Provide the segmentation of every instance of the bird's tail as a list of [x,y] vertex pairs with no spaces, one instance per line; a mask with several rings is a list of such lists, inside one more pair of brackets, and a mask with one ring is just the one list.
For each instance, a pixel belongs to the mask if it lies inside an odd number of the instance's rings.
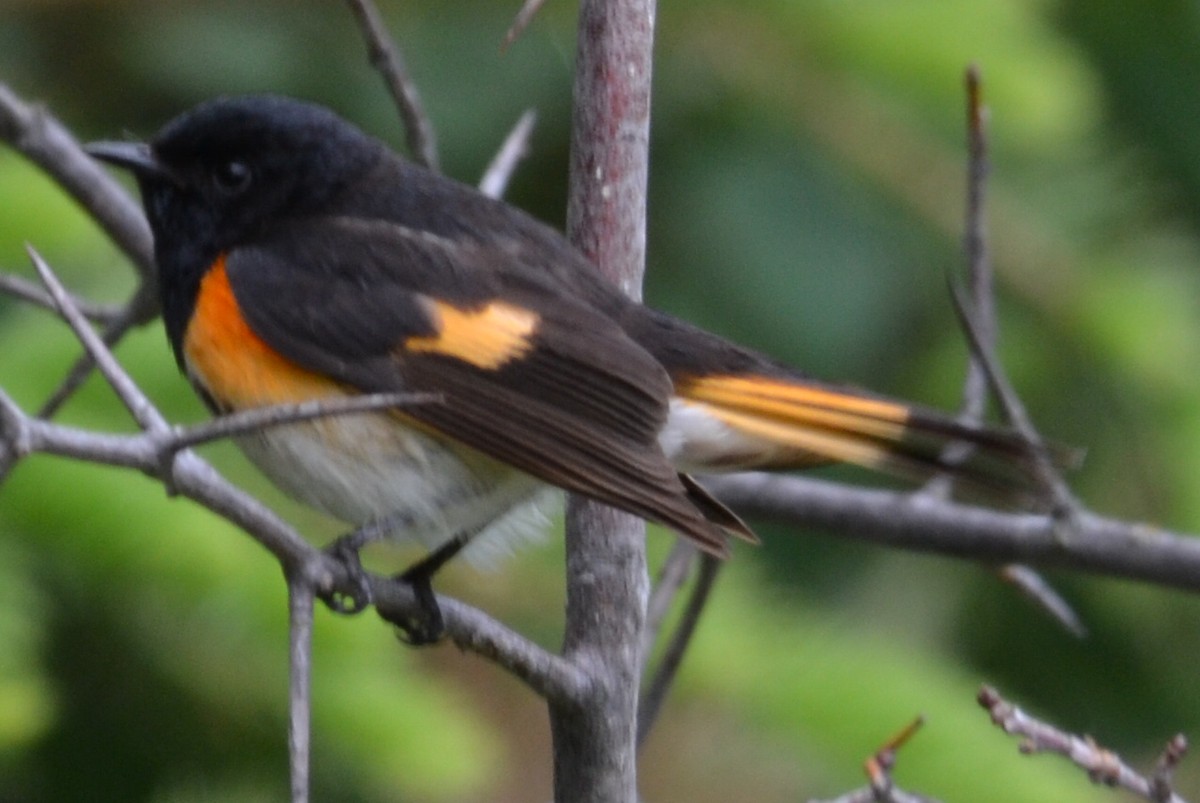
[[[959,421],[945,414],[849,389],[834,387],[779,373],[675,375],[675,395],[669,421],[662,438],[663,447],[683,471],[804,468],[829,463],[846,463],[919,481],[946,472],[970,489],[1024,503],[1033,489],[1031,466],[1035,453],[1033,446],[1013,431]],[[972,446],[955,455],[947,449],[956,442]]]

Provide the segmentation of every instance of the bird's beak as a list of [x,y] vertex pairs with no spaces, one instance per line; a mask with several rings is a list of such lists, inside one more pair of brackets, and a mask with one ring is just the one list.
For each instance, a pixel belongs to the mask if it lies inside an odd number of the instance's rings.
[[84,151],[93,157],[118,167],[127,169],[140,178],[155,178],[179,184],[177,176],[157,158],[148,144],[139,142],[101,141],[90,143],[84,146]]

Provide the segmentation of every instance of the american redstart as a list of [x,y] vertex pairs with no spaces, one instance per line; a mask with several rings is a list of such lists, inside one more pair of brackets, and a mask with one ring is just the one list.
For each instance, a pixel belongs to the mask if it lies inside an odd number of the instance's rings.
[[945,471],[983,485],[992,479],[978,460],[961,464],[943,460],[943,447],[958,440],[975,444],[980,460],[1016,466],[1029,454],[1023,440],[1002,430],[967,424],[909,404],[813,381],[789,367],[627,298],[558,232],[509,205],[409,162],[327,109],[277,96],[216,98],[170,121],[150,143],[110,142],[89,145],[91,155],[134,172],[152,229],[165,327],[177,362],[213,412],[376,392],[429,392],[437,401],[393,411],[326,418],[274,427],[238,438],[241,449],[288,494],[350,524],[387,530],[389,537],[416,540],[445,558],[467,542],[512,539],[538,519],[528,511],[547,485],[582,494],[671,528],[712,554],[727,554],[727,535],[754,541],[746,524],[692,480],[688,472],[800,468],[837,461],[920,478]]

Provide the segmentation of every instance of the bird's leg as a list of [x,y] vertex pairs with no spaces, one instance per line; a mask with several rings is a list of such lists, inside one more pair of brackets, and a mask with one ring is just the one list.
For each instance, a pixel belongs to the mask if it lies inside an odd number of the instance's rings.
[[335,591],[320,597],[333,612],[350,615],[359,613],[371,605],[373,601],[368,577],[362,566],[360,553],[363,548],[384,538],[387,533],[401,527],[411,518],[406,515],[397,514],[371,521],[339,537],[326,547],[325,551],[339,561],[345,569],[354,591],[347,592]]
[[435,643],[445,635],[445,627],[443,617],[431,584],[433,576],[465,547],[476,531],[470,530],[459,533],[397,576],[397,580],[407,583],[412,588],[417,600],[419,612],[409,617],[398,619],[385,616],[400,632],[401,639],[410,645],[419,646]]
[[[412,616],[401,619],[384,617],[401,631],[402,640],[414,646],[436,643],[444,636],[445,628],[441,611],[432,588],[432,578],[446,563],[461,552],[478,530],[474,529],[460,532],[394,578],[412,587],[420,610]],[[321,598],[336,613],[353,614],[360,612],[373,603],[368,575],[361,565],[360,552],[364,547],[381,540],[390,532],[410,521],[408,516],[394,515],[370,522],[338,538],[327,547],[326,551],[337,559],[344,566],[354,590],[350,592],[334,592]]]

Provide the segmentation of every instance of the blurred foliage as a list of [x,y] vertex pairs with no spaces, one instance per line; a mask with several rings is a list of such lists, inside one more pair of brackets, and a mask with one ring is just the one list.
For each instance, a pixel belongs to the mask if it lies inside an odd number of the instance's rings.
[[[1089,451],[1072,484],[1099,512],[1200,531],[1200,378],[1192,366],[1200,343],[1200,153],[1193,132],[1200,9],[1190,2],[885,0],[689,0],[659,8],[650,201],[648,300],[820,374],[951,408],[957,401],[965,354],[944,290],[946,273],[959,270],[964,174],[962,73],[969,61],[981,64],[991,116],[990,237],[999,277],[1003,357],[1034,416],[1049,436]],[[1022,759],[972,702],[982,680],[1068,728],[1091,733],[1145,766],[1174,731],[1200,732],[1200,699],[1191,691],[1200,644],[1200,603],[1188,595],[1102,578],[1052,576],[1091,628],[1088,640],[1073,641],[982,568],[842,543],[827,535],[764,526],[765,548],[741,551],[722,580],[676,691],[641,760],[647,800],[795,800],[859,786],[861,760],[919,711],[929,723],[900,756],[898,782],[949,801],[1109,800],[1061,762]],[[284,800],[285,591],[272,561],[229,525],[136,475],[41,457],[25,461],[0,492],[0,800]],[[147,136],[175,112],[216,93],[269,90],[323,101],[393,143],[402,142],[395,113],[340,2],[0,2],[0,80],[47,105],[83,137]],[[404,650],[373,618],[337,619],[321,612],[316,639],[315,800],[505,801],[549,798],[548,731],[540,704],[513,679],[454,649]],[[509,198],[553,223],[563,220],[574,5],[551,2],[523,39],[502,55],[497,46],[518,4],[439,1],[383,4],[437,124],[446,172],[471,181],[524,108],[540,113],[531,157],[516,176]],[[14,153],[0,150],[0,270],[33,276],[21,246],[32,241],[78,293],[117,301],[131,286],[130,270],[74,205]],[[490,574],[452,568],[444,586],[551,646],[557,644],[562,603],[561,545],[554,539]],[[62,325],[40,311],[0,298],[0,386],[31,409],[54,387],[80,350]],[[128,338],[118,355],[174,421],[204,416],[175,370],[157,325]],[[320,539],[338,528],[280,497],[226,444],[205,449],[220,467]],[[61,420],[121,432],[133,426],[103,384],[93,380]],[[1184,795],[1200,796],[1200,770],[1193,761],[1180,772]],[[652,532],[652,552],[662,555],[669,538]]]

